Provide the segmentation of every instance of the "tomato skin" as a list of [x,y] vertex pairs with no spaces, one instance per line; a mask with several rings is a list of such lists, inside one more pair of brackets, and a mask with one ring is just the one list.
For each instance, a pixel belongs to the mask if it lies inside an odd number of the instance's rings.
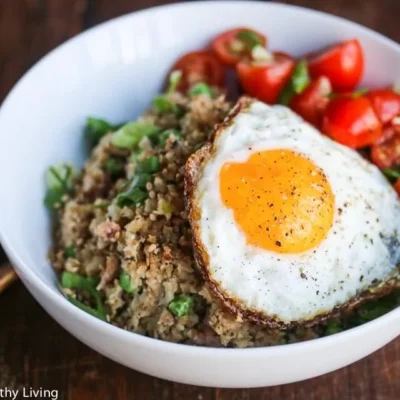
[[317,55],[313,56],[309,59],[309,71],[312,77],[316,78],[320,76],[325,76],[329,78],[331,82],[334,91],[342,91],[353,90],[359,82],[362,76],[364,69],[364,57],[362,48],[360,42],[356,39],[343,42],[328,48]]
[[329,101],[328,95],[332,92],[332,88],[329,79],[325,77],[319,77],[311,82],[302,93],[295,95],[289,105],[292,109],[307,121],[317,127],[321,126],[323,114],[330,100]]
[[400,179],[397,179],[394,185],[394,188],[399,196],[400,196]]
[[252,29],[244,27],[239,27],[224,32],[214,38],[211,45],[213,50],[221,62],[227,65],[234,65],[249,52],[245,51],[236,54],[230,51],[229,47],[233,41],[237,40],[237,34],[243,31],[249,31],[257,35],[260,39],[263,46],[265,47],[267,43],[267,38],[260,33]]
[[253,64],[244,60],[238,63],[236,67],[240,83],[245,92],[251,96],[257,98],[262,101],[271,104],[276,103],[280,93],[290,78],[295,66],[295,62],[292,57],[284,53],[278,52],[273,53],[274,60],[271,62],[263,64]]
[[177,60],[171,69],[171,71],[179,70],[182,71],[182,77],[178,85],[177,90],[181,92],[185,92],[194,84],[198,82],[204,82],[210,85],[220,87],[224,87],[225,74],[224,67],[215,55],[210,51],[206,50],[204,51],[198,51],[187,53]]
[[371,102],[373,106],[376,113],[383,124],[389,123],[392,119],[400,114],[400,95],[390,89],[378,89],[374,90],[371,90],[367,95]]
[[395,165],[400,165],[400,127],[396,126],[388,125],[383,129],[383,133],[381,138],[371,146],[371,159],[373,163],[381,169],[384,168],[389,168]]
[[342,96],[334,99],[329,103],[324,113],[322,130],[326,134],[338,142],[352,148],[359,148],[370,145],[378,140],[382,133],[382,125],[374,111],[371,102],[365,97],[359,97],[355,98]]

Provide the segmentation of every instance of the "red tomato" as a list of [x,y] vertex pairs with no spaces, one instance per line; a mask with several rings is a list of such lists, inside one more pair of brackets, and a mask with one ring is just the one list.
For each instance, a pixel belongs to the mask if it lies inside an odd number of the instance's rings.
[[[258,32],[249,28],[241,27],[232,29],[222,33],[215,38],[212,43],[212,48],[220,60],[222,62],[228,65],[234,65],[245,56],[250,54],[252,46],[252,37],[254,38],[253,42],[254,44],[258,40],[262,46],[266,47],[267,39],[265,36]],[[249,33],[249,38],[247,41],[240,38],[242,32]]]
[[330,79],[332,86],[335,91],[344,91],[354,89],[359,82],[362,76],[364,68],[364,57],[362,48],[360,42],[356,39],[340,43],[325,50],[319,54],[310,58],[309,63],[309,71],[312,77],[326,76]]
[[400,165],[400,127],[389,125],[384,128],[382,136],[385,140],[379,139],[371,148],[371,159],[374,164],[380,168],[389,168],[395,165]]
[[371,102],[373,106],[376,113],[383,124],[389,123],[392,119],[400,114],[400,95],[390,89],[379,89],[375,90],[371,90],[367,95]]
[[224,87],[224,67],[213,53],[209,51],[198,51],[194,52],[188,53],[180,58],[172,67],[171,71],[179,70],[183,73],[177,89],[182,92],[184,92],[194,84],[198,82],[204,82],[213,86]]
[[359,97],[355,98],[342,96],[334,99],[329,103],[324,113],[323,122],[323,132],[340,143],[352,148],[358,148],[370,145],[378,140],[382,133],[382,126],[374,111],[371,103],[367,97]]
[[295,95],[289,105],[290,107],[307,121],[315,126],[319,127],[322,121],[323,113],[329,102],[328,96],[332,91],[331,85],[329,79],[325,77],[319,77],[311,82],[302,93]]
[[272,104],[276,102],[281,91],[290,78],[295,66],[295,61],[287,54],[279,52],[275,52],[273,55],[274,59],[270,62],[266,62],[261,64],[243,60],[236,65],[236,67],[240,83],[245,92],[251,96],[255,97],[264,102]]
[[394,188],[399,196],[400,196],[400,179],[397,179],[394,185]]

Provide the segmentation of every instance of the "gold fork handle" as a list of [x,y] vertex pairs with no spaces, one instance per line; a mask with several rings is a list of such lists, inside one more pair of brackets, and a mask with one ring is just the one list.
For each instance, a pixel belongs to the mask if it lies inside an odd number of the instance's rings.
[[14,270],[11,266],[10,264],[5,264],[0,266],[0,293],[1,293],[9,286],[15,281],[19,278],[18,277]]

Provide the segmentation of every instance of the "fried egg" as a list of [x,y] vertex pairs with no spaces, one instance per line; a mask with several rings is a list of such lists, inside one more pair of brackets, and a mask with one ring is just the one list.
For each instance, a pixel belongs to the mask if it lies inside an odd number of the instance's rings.
[[312,325],[344,307],[353,306],[368,298],[385,294],[398,285],[400,253],[399,233],[400,223],[400,206],[398,196],[379,170],[354,151],[330,140],[286,107],[272,106],[244,97],[236,105],[224,123],[217,128],[212,141],[192,155],[186,164],[185,179],[185,195],[188,214],[191,226],[196,260],[210,286],[230,310],[242,318],[272,327],[282,327],[301,324]]

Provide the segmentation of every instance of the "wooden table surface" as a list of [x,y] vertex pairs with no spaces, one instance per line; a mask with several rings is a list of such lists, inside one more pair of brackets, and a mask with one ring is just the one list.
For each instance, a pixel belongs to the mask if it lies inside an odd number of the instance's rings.
[[[59,399],[194,399],[198,400],[219,399],[256,400],[260,399],[305,400],[400,400],[400,338],[358,363],[325,376],[299,383],[271,388],[231,390],[197,387],[173,383],[150,377],[123,367],[105,358],[81,343],[64,330],[49,317],[19,282],[0,296],[0,389],[28,387],[59,390]],[[0,101],[28,68],[50,50],[79,32],[103,21],[129,12],[156,5],[173,2],[166,0],[0,0]],[[318,9],[342,16],[370,27],[400,42],[399,18],[400,0],[297,0],[284,2]]]

